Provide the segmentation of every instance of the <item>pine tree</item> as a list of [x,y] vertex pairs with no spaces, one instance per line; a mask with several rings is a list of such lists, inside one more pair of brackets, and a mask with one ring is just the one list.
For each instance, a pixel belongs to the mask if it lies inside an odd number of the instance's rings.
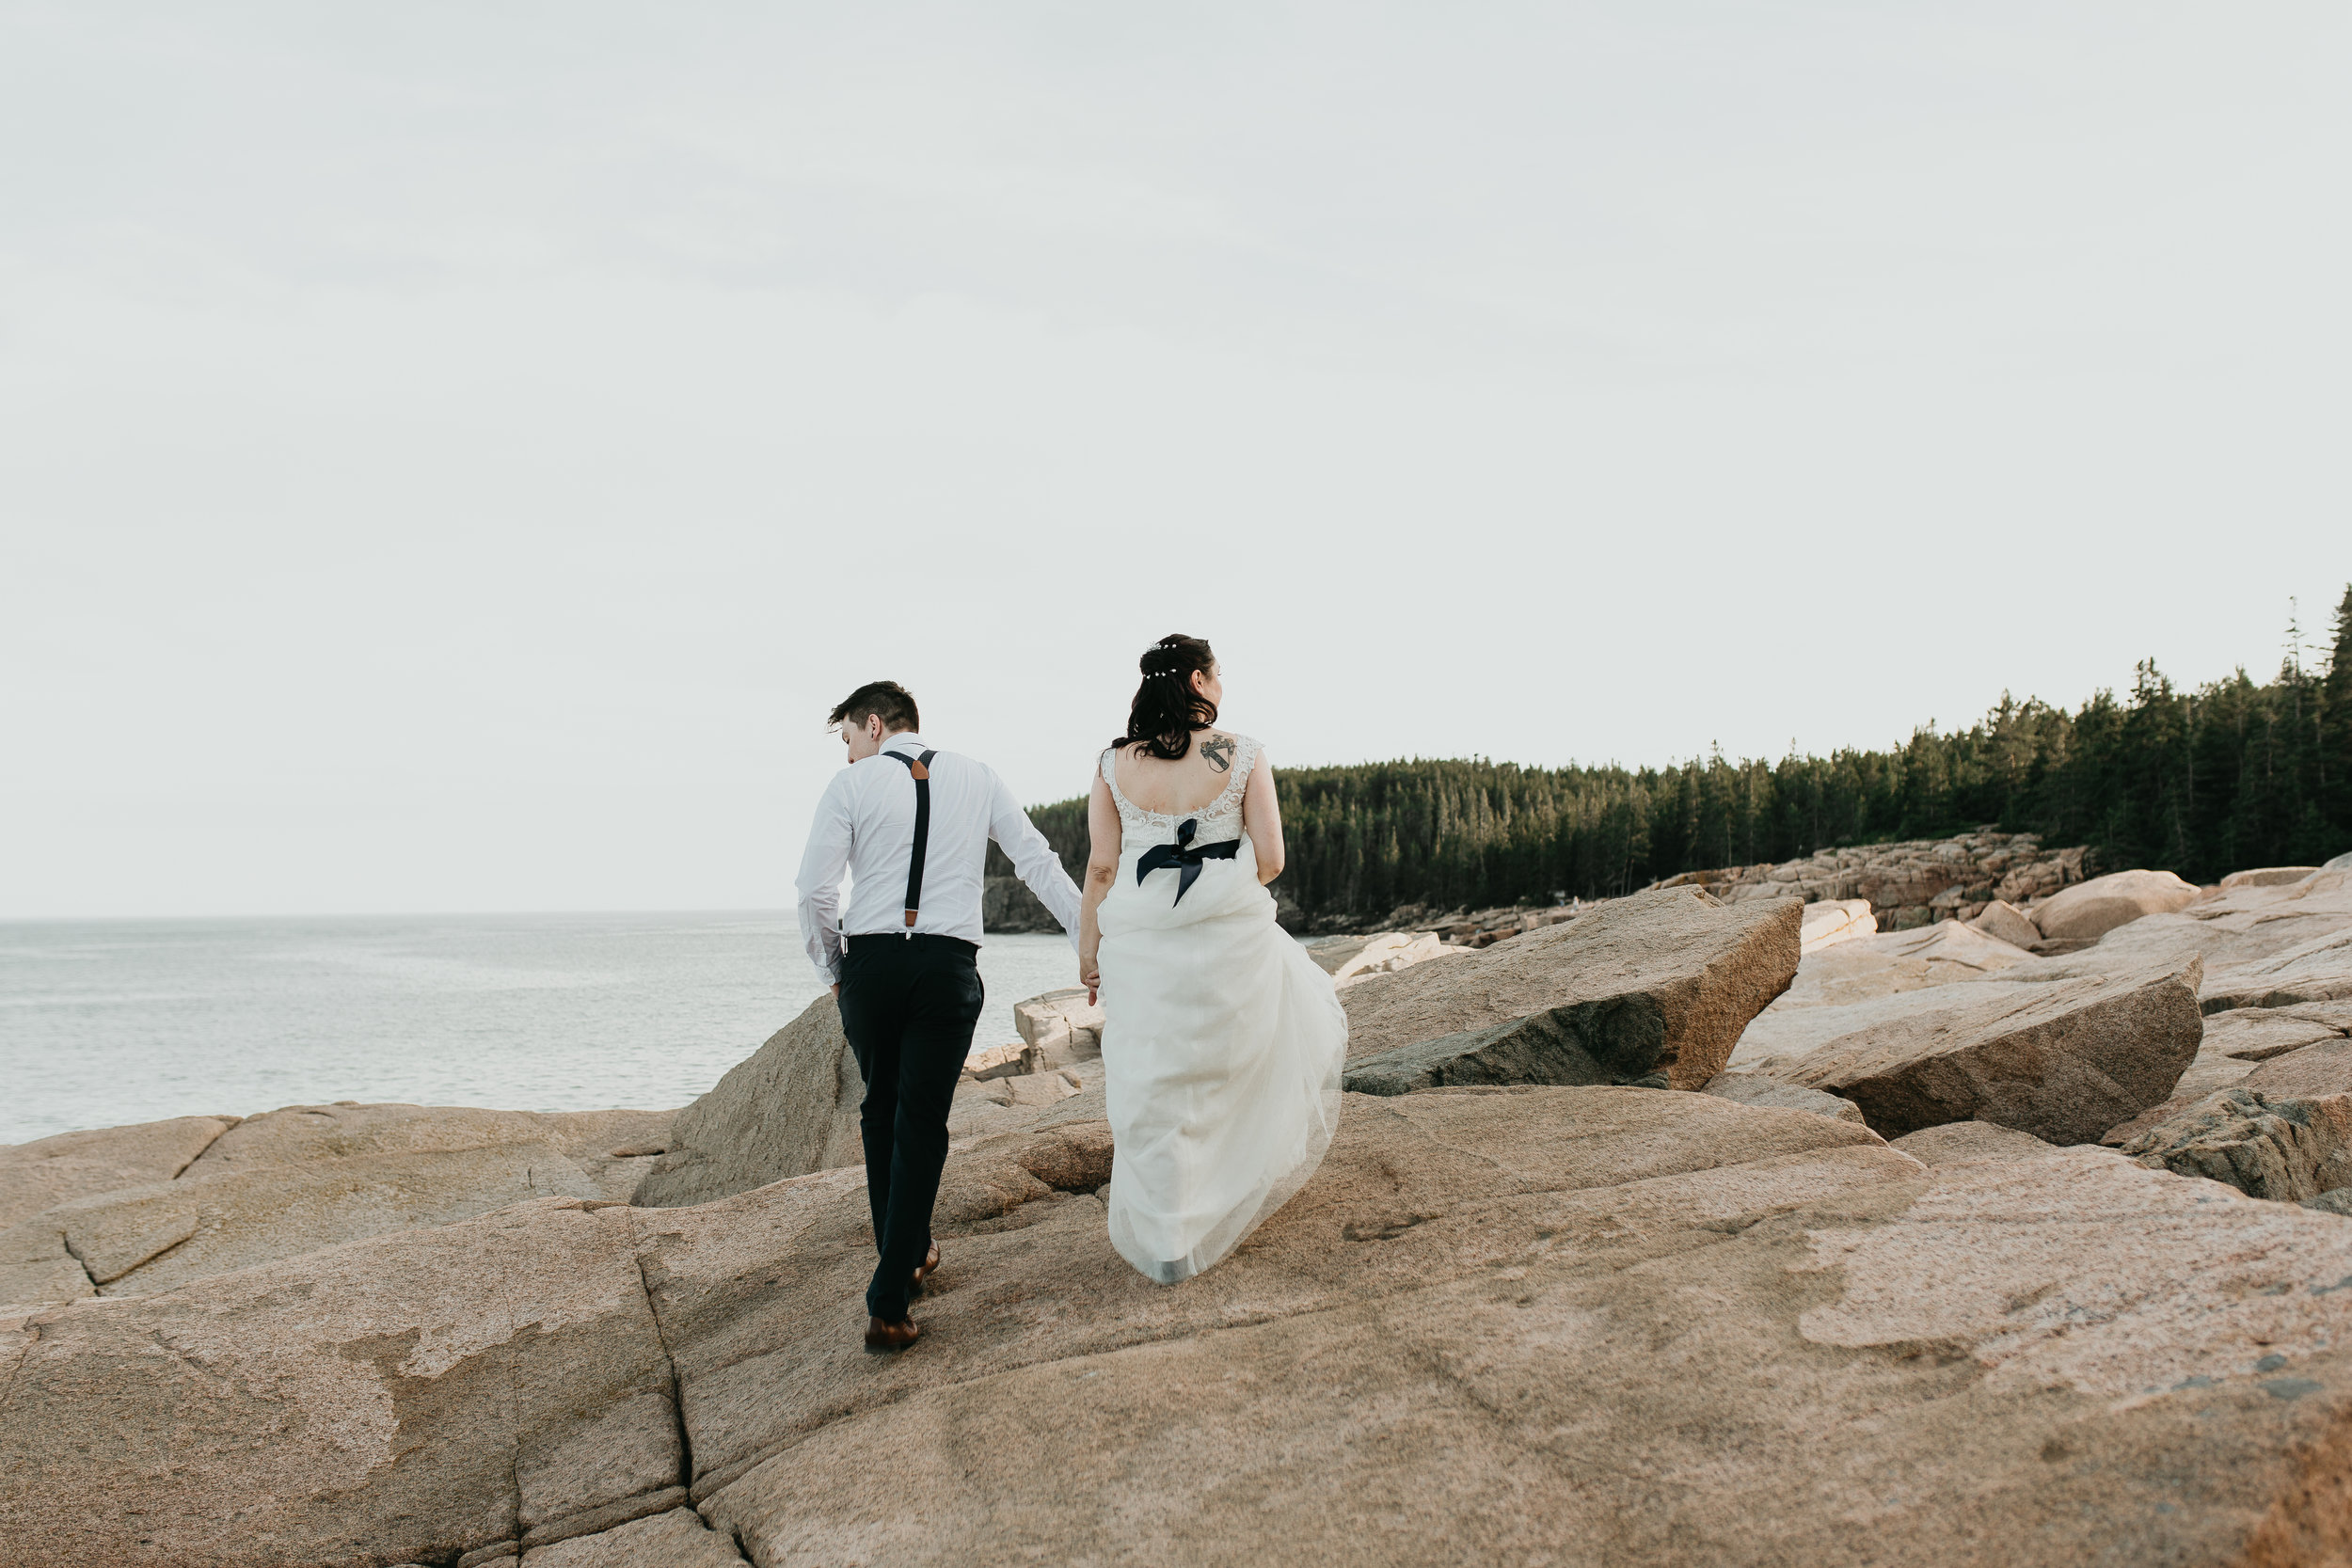
[[2352,585],[2348,585],[2334,615],[2334,634],[2329,660],[2320,691],[2315,740],[2318,777],[2315,783],[2322,836],[2320,847],[2328,858],[2352,848]]

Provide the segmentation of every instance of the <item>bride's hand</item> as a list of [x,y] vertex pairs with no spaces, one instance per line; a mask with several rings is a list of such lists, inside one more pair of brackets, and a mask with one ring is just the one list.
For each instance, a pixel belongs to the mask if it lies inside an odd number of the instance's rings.
[[1096,1006],[1099,988],[1099,968],[1083,970],[1080,977],[1082,985],[1086,987],[1088,993],[1088,1006]]

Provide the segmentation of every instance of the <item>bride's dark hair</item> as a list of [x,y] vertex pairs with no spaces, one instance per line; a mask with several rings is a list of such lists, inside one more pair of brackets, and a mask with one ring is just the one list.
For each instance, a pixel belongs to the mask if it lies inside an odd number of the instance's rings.
[[1116,749],[1140,743],[1151,756],[1172,761],[1187,755],[1192,733],[1211,727],[1218,715],[1216,706],[1194,689],[1191,677],[1196,671],[1205,675],[1215,668],[1216,658],[1208,641],[1182,634],[1170,634],[1144,653],[1139,661],[1142,678],[1133,702],[1125,733],[1112,742]]

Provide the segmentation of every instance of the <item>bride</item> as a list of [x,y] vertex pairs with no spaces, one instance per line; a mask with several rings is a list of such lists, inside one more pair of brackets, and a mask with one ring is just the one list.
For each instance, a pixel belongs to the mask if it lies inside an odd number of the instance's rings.
[[1102,995],[1104,1070],[1116,1154],[1107,1207],[1112,1244],[1140,1273],[1168,1284],[1217,1263],[1296,1192],[1320,1164],[1335,1130],[1347,1025],[1329,977],[1276,925],[1274,898],[1264,889],[1285,863],[1275,780],[1257,741],[1214,728],[1223,693],[1219,670],[1207,641],[1174,634],[1146,652],[1125,734],[1103,753],[1089,805],[1091,846],[1078,935],[1082,982]]

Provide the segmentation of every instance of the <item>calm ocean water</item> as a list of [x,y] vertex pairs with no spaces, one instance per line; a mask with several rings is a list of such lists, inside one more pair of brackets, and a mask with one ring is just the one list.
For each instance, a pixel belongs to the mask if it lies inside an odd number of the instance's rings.
[[[346,1100],[548,1110],[683,1106],[803,1009],[820,990],[789,913],[616,914],[0,923],[0,1145],[68,1131],[195,1114],[250,1115],[285,1105]],[[1075,954],[1060,936],[1004,935],[990,938],[980,958],[989,1001],[975,1048],[1013,1040],[1011,1004],[1074,982]]]

